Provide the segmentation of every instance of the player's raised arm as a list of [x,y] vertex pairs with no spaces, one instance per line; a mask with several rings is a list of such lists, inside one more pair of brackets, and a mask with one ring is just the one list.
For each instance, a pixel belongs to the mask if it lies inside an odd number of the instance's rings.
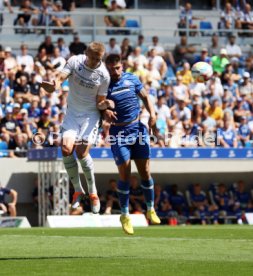
[[105,96],[98,95],[97,98],[97,105],[96,105],[98,109],[102,111],[108,109],[108,108],[110,109],[114,109],[115,107],[115,105],[113,101],[105,98],[107,97]]
[[149,123],[149,127],[151,128],[155,125],[156,121],[156,117],[154,107],[151,101],[147,92],[143,87],[138,95],[141,99],[142,100],[145,107],[149,113],[150,114]]
[[68,74],[64,72],[61,72],[56,78],[53,82],[43,81],[42,80],[41,87],[46,90],[45,91],[49,93],[53,93],[56,90],[60,89],[60,87],[63,81],[67,79],[68,78]]

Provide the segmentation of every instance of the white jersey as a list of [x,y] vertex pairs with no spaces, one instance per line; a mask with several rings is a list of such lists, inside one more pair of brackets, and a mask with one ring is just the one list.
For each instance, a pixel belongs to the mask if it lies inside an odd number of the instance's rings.
[[89,114],[91,113],[96,114],[100,114],[96,107],[96,98],[98,95],[105,96],[107,95],[110,78],[108,71],[103,63],[95,69],[90,69],[85,65],[86,55],[79,55],[77,56],[72,56],[67,62],[62,71],[69,76],[69,84],[70,90],[68,96],[68,108],[71,113],[80,114]]
[[73,137],[79,141],[81,140],[88,141],[89,144],[95,144],[97,137],[99,125],[100,113],[96,106],[96,99],[98,95],[105,96],[107,95],[110,78],[106,68],[103,62],[97,69],[90,69],[85,64],[86,55],[79,55],[77,56],[73,56],[69,59],[61,72],[66,73],[69,77],[69,85],[70,89],[67,102],[67,109],[62,126],[63,137]]

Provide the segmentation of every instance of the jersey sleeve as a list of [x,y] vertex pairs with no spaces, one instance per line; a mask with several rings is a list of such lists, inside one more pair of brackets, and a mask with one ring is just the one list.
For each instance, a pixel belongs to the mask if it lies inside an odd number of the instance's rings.
[[100,86],[99,87],[97,95],[102,96],[107,96],[108,92],[108,88],[110,83],[110,78],[109,76],[105,76],[105,77]]
[[139,94],[143,87],[143,84],[141,82],[138,77],[134,76],[135,91],[137,95],[138,94]]
[[68,75],[71,75],[73,71],[75,64],[75,56],[71,56],[73,57],[69,58],[63,69],[62,68],[61,72]]

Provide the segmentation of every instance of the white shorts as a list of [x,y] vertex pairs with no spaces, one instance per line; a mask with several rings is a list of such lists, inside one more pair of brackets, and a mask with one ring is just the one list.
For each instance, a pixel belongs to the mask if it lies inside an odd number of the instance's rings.
[[98,137],[100,122],[100,117],[98,113],[92,114],[74,114],[68,111],[64,118],[64,120],[61,127],[62,138],[69,138],[67,137],[74,139],[77,143],[84,142],[90,144],[96,144]]

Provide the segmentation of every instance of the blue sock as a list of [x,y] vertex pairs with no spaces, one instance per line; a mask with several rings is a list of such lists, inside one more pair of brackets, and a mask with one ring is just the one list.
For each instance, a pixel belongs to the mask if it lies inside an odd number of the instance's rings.
[[153,208],[154,208],[154,182],[152,178],[148,179],[150,180],[142,180],[141,182],[141,186],[143,190],[144,196],[146,201],[147,209],[150,210]]
[[119,180],[117,184],[117,190],[119,198],[120,205],[121,209],[121,213],[127,215],[129,214],[129,182],[126,182]]

